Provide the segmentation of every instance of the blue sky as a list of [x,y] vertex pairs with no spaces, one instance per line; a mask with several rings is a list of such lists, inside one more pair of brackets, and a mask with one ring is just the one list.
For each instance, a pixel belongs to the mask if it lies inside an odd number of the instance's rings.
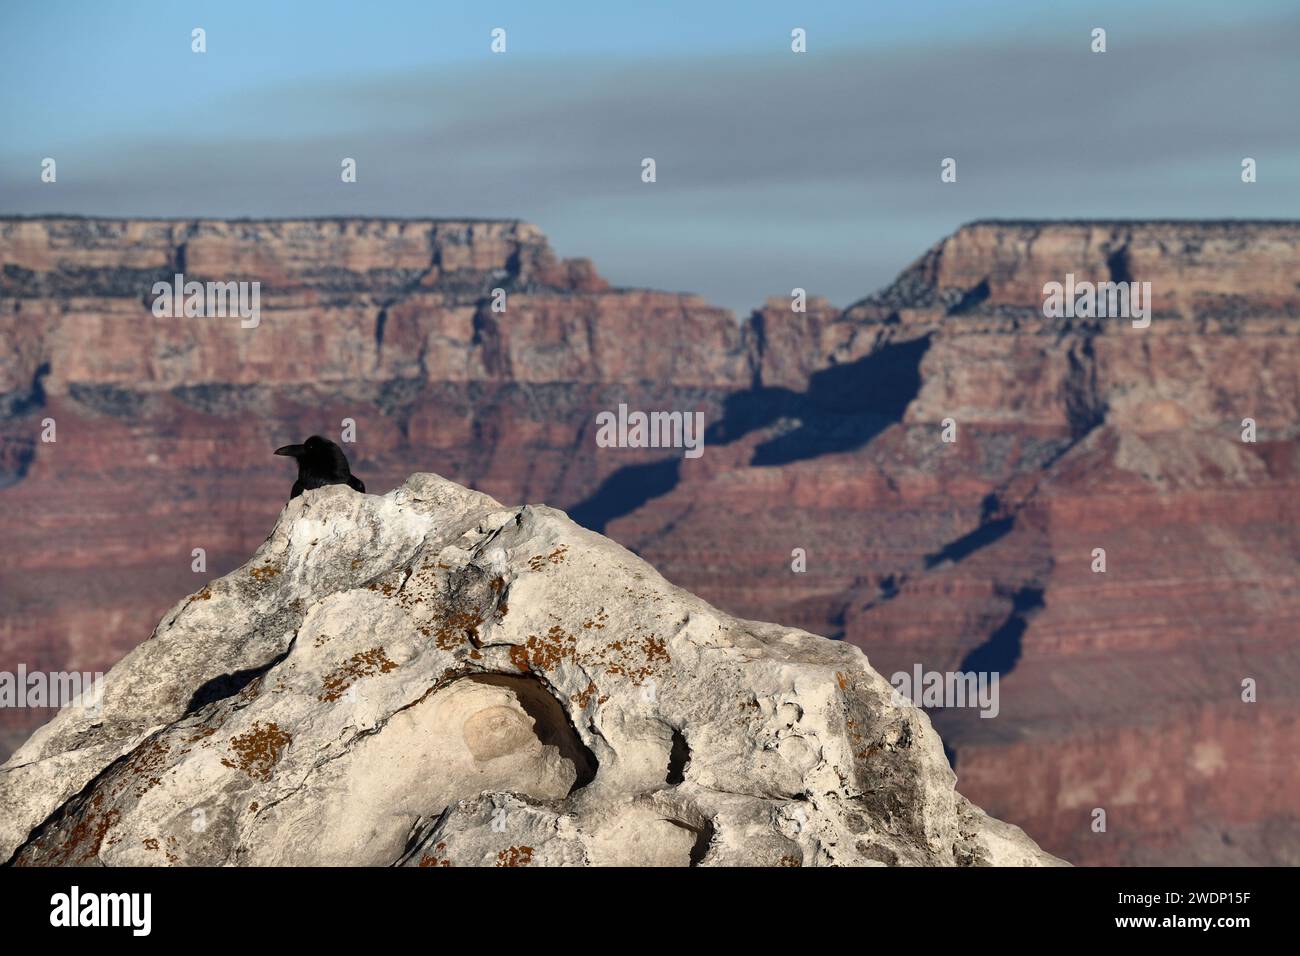
[[[1294,218],[1300,194],[1300,6],[1292,2],[927,2],[920,0],[865,2],[468,3],[6,2],[0,18],[0,213],[166,216],[368,215],[517,217],[538,223],[562,255],[587,255],[617,284],[696,291],[741,313],[797,285],[844,305],[875,289],[958,224],[977,218]],[[359,160],[358,183],[341,184],[338,164],[345,155]],[[808,54],[791,54],[788,34],[795,25],[808,30]],[[1108,53],[1091,54],[1088,35],[1095,25],[1108,30]],[[1240,183],[1241,157],[1258,159],[1259,183]],[[39,183],[40,159],[59,161],[59,183]],[[957,157],[958,183],[939,183],[939,161]],[[491,54],[488,32],[507,29],[508,53]],[[641,183],[640,160],[655,157],[660,181]],[[207,54],[189,51],[193,26],[207,29]]]

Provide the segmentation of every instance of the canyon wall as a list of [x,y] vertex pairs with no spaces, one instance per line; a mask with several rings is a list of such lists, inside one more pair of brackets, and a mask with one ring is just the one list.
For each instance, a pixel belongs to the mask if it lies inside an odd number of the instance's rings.
[[[1300,445],[1300,223],[974,223],[934,246],[885,290],[842,310],[814,297],[803,314],[774,299],[743,323],[692,295],[609,288],[588,262],[556,259],[535,227],[516,222],[336,220],[253,222],[50,219],[0,219],[0,522],[0,669],[102,670],[147,637],[163,610],[202,581],[235,568],[268,534],[294,476],[272,448],[355,420],[354,471],[381,494],[414,470],[432,470],[503,500],[546,502],[636,551],[671,580],[730,612],[842,638],[864,649],[876,670],[998,671],[999,716],[952,708],[931,711],[967,798],[1023,828],[1048,850],[1077,863],[1299,863],[1300,615]],[[623,402],[633,409],[702,410],[709,425],[703,457],[685,460],[678,450],[597,447],[594,416]],[[237,318],[154,318],[150,288],[179,271],[192,280],[261,282],[261,324],[245,330]],[[1152,323],[1144,330],[1121,318],[1044,319],[1043,284],[1083,279],[1151,282]],[[7,753],[49,712],[0,710]],[[1256,421],[1257,441],[1242,441],[1244,418]],[[54,420],[57,441],[41,441],[44,420]],[[1242,701],[1245,680],[1257,682],[1257,701]],[[505,290],[505,312],[493,311],[493,289]]]

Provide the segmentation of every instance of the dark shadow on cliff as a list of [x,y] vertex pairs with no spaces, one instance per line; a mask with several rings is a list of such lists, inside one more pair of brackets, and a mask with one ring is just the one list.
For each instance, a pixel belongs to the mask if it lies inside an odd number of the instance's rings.
[[[931,342],[929,335],[905,343],[886,345],[859,360],[814,372],[804,393],[784,388],[757,386],[726,397],[722,418],[708,426],[705,433],[705,455],[709,446],[729,444],[754,431],[784,424],[787,430],[756,446],[750,466],[779,465],[863,447],[888,427],[899,422],[909,403],[915,398],[921,386],[920,363]],[[631,513],[649,501],[673,491],[679,480],[682,457],[680,452],[660,461],[627,466],[612,473],[593,494],[568,510],[570,517],[583,526],[603,534],[609,522]]]
[[757,429],[788,421],[790,429],[758,446],[750,463],[755,466],[779,465],[862,447],[891,425],[897,424],[922,385],[919,365],[930,344],[929,335],[911,341],[885,346],[853,362],[833,366],[811,374],[807,391],[798,393],[782,388],[756,388],[729,396],[724,405],[724,417],[706,430],[706,444],[728,444]]
[[[985,641],[966,653],[956,671],[963,673],[988,674],[997,673],[1000,681],[1014,670],[1022,655],[1022,642],[1031,618],[1045,607],[1043,588],[1025,584],[1009,595],[1012,605],[1007,616]],[[1005,720],[985,720],[976,707],[927,709],[931,719],[943,742],[944,751],[952,768],[957,769],[961,748],[970,745],[987,745],[1016,739],[1016,723],[1005,707],[1000,707],[1000,714]],[[1000,693],[1002,703],[1009,701],[1005,693]]]
[[960,672],[997,673],[1004,676],[1012,671],[1020,658],[1022,651],[1021,640],[1028,626],[1029,617],[1044,607],[1043,588],[1027,586],[1019,589],[1012,597],[1012,609],[1004,623],[990,635],[986,641],[969,652],[963,659],[959,668]]
[[924,557],[924,567],[928,570],[946,561],[957,562],[975,552],[996,542],[1007,535],[1014,528],[1015,517],[1006,517],[981,523],[976,529],[944,546],[943,548]]
[[568,510],[569,516],[577,523],[593,531],[604,534],[609,522],[632,512],[648,501],[670,492],[678,484],[681,457],[673,457],[662,461],[627,466],[612,473],[600,486],[594,494]]
[[18,424],[17,420],[35,414],[46,406],[47,399],[43,380],[50,374],[50,362],[44,362],[35,370],[29,390],[0,395],[0,490],[17,483],[25,478],[35,457],[36,436],[40,430],[31,421]]

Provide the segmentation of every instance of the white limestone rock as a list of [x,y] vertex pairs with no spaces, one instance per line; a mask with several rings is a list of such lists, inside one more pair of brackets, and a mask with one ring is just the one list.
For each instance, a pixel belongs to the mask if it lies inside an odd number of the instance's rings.
[[954,791],[955,777],[926,715],[901,705],[858,648],[781,626],[738,620],[671,584],[633,554],[545,506],[508,507],[432,474],[418,474],[387,496],[361,495],[341,485],[310,491],[286,505],[272,534],[249,563],[176,605],[148,639],[109,672],[101,708],[65,708],[0,767],[0,857],[21,864],[186,865],[1059,865],[1015,827],[989,818]]

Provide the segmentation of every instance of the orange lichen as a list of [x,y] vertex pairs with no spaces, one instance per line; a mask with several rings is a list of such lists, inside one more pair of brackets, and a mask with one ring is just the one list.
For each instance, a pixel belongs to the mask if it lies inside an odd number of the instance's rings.
[[357,653],[323,678],[322,692],[318,697],[319,701],[330,702],[340,699],[356,680],[395,670],[398,665],[387,657],[384,648],[381,646]]
[[557,625],[551,627],[545,636],[529,635],[524,646],[513,646],[509,653],[512,661],[522,672],[530,669],[547,670],[553,669],[565,660],[577,660],[576,638],[566,632]]
[[519,867],[528,865],[531,861],[533,854],[533,848],[526,846],[512,846],[498,853],[497,867]]
[[845,722],[847,736],[853,748],[853,756],[857,759],[869,759],[879,748],[879,744],[874,744],[864,749],[858,749],[866,739],[857,729],[858,725],[854,718],[848,717]]
[[[446,617],[434,633],[435,644],[442,650],[452,650],[468,639],[472,644],[478,638],[478,629],[484,622],[479,614],[461,610],[453,612]],[[425,628],[423,632],[427,633],[429,629]]]
[[529,561],[529,568],[534,571],[538,572],[544,570],[548,562],[554,565],[558,565],[564,561],[567,550],[567,545],[560,544],[548,555],[535,555]]
[[[522,672],[552,670],[567,661],[587,667],[602,667],[606,673],[623,676],[639,685],[657,673],[662,665],[671,661],[665,641],[652,634],[630,641],[615,640],[589,650],[579,651],[577,638],[558,625],[553,625],[544,636],[529,635],[524,644],[511,647],[509,653],[511,661]],[[590,627],[599,629],[604,627],[603,612],[589,621]]]
[[194,734],[187,739],[185,742],[193,744],[213,735],[217,728],[214,726],[204,726],[196,729]]
[[446,848],[446,842],[441,842],[436,845],[434,854],[422,854],[421,858],[418,864],[419,867],[449,867],[453,864],[449,860],[442,855]]
[[143,778],[143,784],[137,791],[137,796],[142,796],[161,782],[159,776],[166,764],[170,749],[159,740],[155,739],[143,744],[134,751],[127,763],[127,769],[137,779]]
[[265,780],[269,779],[272,770],[279,760],[285,748],[292,740],[291,736],[273,723],[265,724],[255,723],[249,732],[231,739],[231,748],[235,753],[237,763],[223,758],[221,762],[225,766],[241,770],[251,778]]
[[281,573],[279,568],[269,565],[253,568],[249,572],[251,577],[260,582],[264,583],[268,581]]
[[590,703],[592,699],[597,693],[598,689],[594,682],[589,682],[587,686],[582,692],[572,695],[570,699],[576,702],[580,708],[585,709]]
[[632,645],[625,645],[621,642],[612,642],[608,647],[620,653],[620,661],[606,664],[609,673],[625,675],[635,683],[640,684],[657,672],[657,664],[668,663],[672,660],[667,651],[665,642],[652,634]]
[[108,832],[117,822],[120,817],[120,810],[112,809],[97,819],[95,813],[102,808],[103,797],[97,793],[90,802],[90,810],[71,828],[62,846],[52,853],[51,863],[55,865],[64,865],[73,861],[89,861],[98,855]]
[[653,635],[649,635],[640,643],[649,663],[671,663],[671,658],[668,653],[665,641]]

